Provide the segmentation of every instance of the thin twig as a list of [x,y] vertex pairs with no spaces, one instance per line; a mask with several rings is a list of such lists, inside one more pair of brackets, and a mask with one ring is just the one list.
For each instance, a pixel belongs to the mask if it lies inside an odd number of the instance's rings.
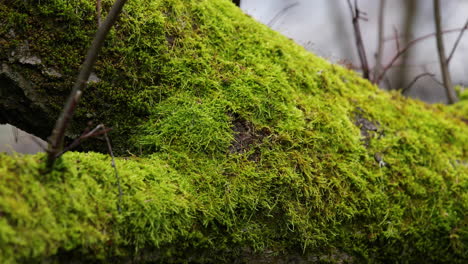
[[[444,87],[444,84],[435,77],[435,75],[429,75],[429,76],[434,82],[438,84],[442,87]],[[424,64],[423,68],[424,72],[429,72],[429,70],[426,64],[425,66]]]
[[361,64],[361,68],[363,72],[363,78],[370,80],[370,70],[368,64],[366,53],[360,27],[359,20],[366,20],[366,18],[360,16],[362,15],[360,14],[365,15],[365,13],[360,11],[358,7],[357,0],[354,1],[354,7],[350,0],[347,0],[350,11],[352,16],[352,20],[354,32],[355,34],[356,46]]
[[453,88],[451,77],[448,67],[447,60],[445,56],[445,51],[442,30],[440,10],[440,0],[433,0],[434,11],[434,15],[436,31],[436,39],[440,65],[442,77],[447,97],[449,104],[452,104],[457,101],[456,95],[455,94]]
[[[465,30],[465,28],[454,28],[452,29],[444,30],[441,32],[445,35],[446,34],[460,32],[461,30]],[[431,34],[427,34],[420,37],[417,39],[423,40],[432,37],[436,36],[436,33],[429,33]],[[403,37],[401,36],[395,36],[391,37],[385,38],[384,39],[385,42],[389,41],[393,41],[398,38],[398,39]]]
[[[52,168],[56,158],[58,154],[63,147],[63,141],[65,130],[69,123],[72,117],[74,111],[77,105],[82,94],[82,93],[79,89],[76,93],[72,94],[73,96],[70,101],[66,106],[65,110],[62,114],[60,118],[58,119],[57,124],[60,120],[60,125],[58,128],[56,124],[56,126],[52,132],[52,135],[49,141],[49,147],[47,151],[48,155],[47,162],[47,167]],[[52,137],[54,136],[62,138],[60,141],[56,140],[54,141]]]
[[434,74],[425,72],[426,73],[422,73],[416,76],[415,77],[406,87],[401,90],[401,93],[404,94],[409,91],[414,84],[421,78],[425,76],[434,76]]
[[453,46],[449,56],[448,57],[446,62],[448,66],[448,63],[449,65],[451,58],[452,60],[453,54],[454,54],[456,49],[457,49],[458,45],[461,40],[464,33],[468,27],[468,18],[463,28],[460,32]]
[[430,76],[433,81],[438,84],[442,87],[444,87],[444,84],[440,81],[434,76]]
[[47,164],[48,168],[51,168],[55,162],[56,156],[61,150],[62,148],[65,132],[73,115],[77,102],[78,104],[79,97],[78,93],[81,94],[81,91],[86,87],[86,83],[91,73],[94,64],[97,59],[98,54],[108,33],[113,25],[127,0],[116,0],[105,20],[103,24],[99,27],[87,54],[71,93],[60,116],[57,121],[49,139],[49,146]]
[[106,140],[108,148],[108,150],[111,156],[112,160],[112,166],[114,169],[117,181],[119,194],[118,209],[119,213],[121,213],[121,206],[123,193],[121,188],[120,179],[117,168],[115,163],[115,159],[113,153],[110,141],[108,137],[107,133],[104,133],[104,136]]
[[59,153],[56,155],[56,159],[57,158],[61,156],[68,151],[72,150],[74,148],[80,144],[80,143],[89,138],[98,136],[106,133],[112,130],[112,128],[108,128],[106,129],[102,124],[97,126],[92,130],[90,132],[88,127],[84,132],[83,132],[81,136],[75,139],[70,145],[65,148]]

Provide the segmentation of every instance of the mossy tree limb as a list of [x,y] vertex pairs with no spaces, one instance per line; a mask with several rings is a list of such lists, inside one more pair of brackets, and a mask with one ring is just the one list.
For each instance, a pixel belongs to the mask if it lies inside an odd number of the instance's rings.
[[[122,214],[117,213],[118,191],[109,156],[97,153],[71,152],[64,155],[51,173],[42,176],[44,156],[0,156],[0,258],[15,262],[73,259],[85,261],[235,262],[376,262],[417,262],[466,263],[468,237],[466,212],[468,208],[468,142],[466,100],[452,106],[431,105],[405,98],[399,94],[382,92],[356,74],[310,54],[293,42],[246,16],[228,0],[135,0],[129,2],[97,61],[94,78],[83,98],[68,135],[79,135],[89,120],[112,126],[111,138],[119,156],[116,161],[122,183]],[[1,80],[9,83],[12,98],[24,98],[9,104],[0,97],[2,117],[40,135],[44,127],[28,118],[10,118],[9,113],[23,113],[27,117],[37,116],[44,120],[55,120],[96,27],[95,1],[68,1],[56,0],[31,3],[27,1],[3,1],[0,6],[0,61],[10,70],[2,72]],[[87,150],[106,149],[98,140],[82,147]],[[111,1],[102,1],[103,15],[109,10]],[[23,89],[20,79],[29,83],[28,89]]]

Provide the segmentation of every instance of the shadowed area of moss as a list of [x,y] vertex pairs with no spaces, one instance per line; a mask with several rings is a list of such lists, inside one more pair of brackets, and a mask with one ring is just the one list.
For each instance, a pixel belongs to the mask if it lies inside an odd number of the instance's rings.
[[[468,255],[468,126],[456,110],[463,102],[449,108],[441,105],[430,106],[395,94],[382,92],[354,73],[316,57],[286,38],[253,21],[228,1],[208,0],[129,1],[94,70],[100,81],[90,84],[80,105],[71,134],[80,132],[90,119],[114,127],[111,137],[121,157],[116,161],[123,187],[122,213],[117,213],[118,191],[109,156],[95,153],[67,153],[51,174],[44,174],[42,156],[0,156],[0,258],[12,261],[62,260],[67,258],[88,261],[127,260],[173,262],[284,262],[296,258],[306,262],[404,262],[465,263]],[[15,38],[0,45],[7,55],[28,39],[30,52],[41,58],[45,68],[59,69],[64,77],[47,78],[40,68],[28,66],[25,71],[33,76],[39,90],[48,91],[52,113],[60,108],[95,28],[94,1],[55,1],[36,3],[10,1],[0,4],[0,37],[15,29]],[[104,9],[108,11],[111,1],[103,1]],[[88,145],[93,149],[106,149]]]

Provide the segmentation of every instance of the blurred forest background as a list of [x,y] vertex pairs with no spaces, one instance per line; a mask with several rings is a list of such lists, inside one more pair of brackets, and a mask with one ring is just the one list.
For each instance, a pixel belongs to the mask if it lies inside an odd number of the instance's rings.
[[[441,70],[435,36],[435,25],[433,0],[346,0],[240,0],[240,7],[250,16],[289,37],[310,51],[330,61],[358,71],[362,69],[355,38],[352,14],[349,5],[358,4],[363,47],[365,51],[369,66],[372,70],[376,64],[376,55],[380,45],[382,66],[388,65],[398,52],[405,48],[412,40],[427,36],[410,47],[387,72],[379,85],[382,89],[405,89],[405,95],[432,103],[447,103],[448,99],[442,83]],[[468,37],[460,34],[467,27],[468,17],[468,0],[442,0],[440,4],[441,24],[444,31],[443,37],[446,56],[450,54],[458,39],[458,44],[448,65],[453,85],[468,86],[468,68],[465,64],[468,60]],[[42,150],[29,134],[7,125],[0,125],[0,151],[27,153],[35,153]]]

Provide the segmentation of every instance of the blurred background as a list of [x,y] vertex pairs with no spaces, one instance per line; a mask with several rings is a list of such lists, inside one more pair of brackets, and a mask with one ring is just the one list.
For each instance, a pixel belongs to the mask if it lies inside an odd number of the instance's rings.
[[[357,71],[361,68],[356,46],[351,14],[347,0],[241,0],[241,8],[247,13],[259,21],[293,39],[308,50],[330,61],[348,66],[354,66]],[[407,95],[432,103],[440,102],[445,104],[447,100],[444,88],[439,84],[441,80],[439,63],[435,37],[430,37],[413,45],[400,59],[388,72],[388,78],[379,84],[384,89],[395,89],[406,87],[418,75],[425,72],[434,74],[434,76],[422,77],[412,86]],[[435,32],[433,5],[433,0],[384,0],[383,27],[384,45],[382,61],[383,65],[387,64],[396,53],[395,31],[399,37],[400,50],[409,41]],[[383,0],[357,0],[358,6],[368,21],[360,21],[361,31],[368,60],[371,68],[375,65],[375,56],[378,45],[378,34],[379,6]],[[441,8],[442,26],[444,30],[463,28],[468,18],[468,0],[441,0]],[[453,84],[466,86],[468,79],[468,38],[464,34],[449,64]],[[447,56],[459,35],[460,31],[443,34]]]
[[[347,0],[240,0],[240,8],[255,19],[291,38],[308,50],[328,60],[359,71],[361,66],[356,45],[351,13]],[[387,65],[397,52],[397,38],[400,51],[411,40],[435,33],[433,0],[358,0],[357,2],[361,15],[360,26],[363,42],[370,68],[374,68],[379,42],[379,18],[383,18],[382,29],[382,65]],[[413,83],[405,94],[431,103],[447,103],[446,93],[441,83],[442,81],[435,37],[431,36],[416,43],[403,54],[378,85],[383,89],[397,89],[406,88]],[[0,125],[0,152],[35,153],[43,149],[26,133],[8,125]],[[468,20],[468,0],[441,0],[442,29],[446,30],[463,28]],[[463,35],[450,61],[449,68],[454,85],[467,86],[468,80],[468,37]],[[447,57],[460,34],[460,29],[443,35]],[[415,78],[424,73],[426,73],[414,82]],[[378,15],[382,9],[382,16]]]

